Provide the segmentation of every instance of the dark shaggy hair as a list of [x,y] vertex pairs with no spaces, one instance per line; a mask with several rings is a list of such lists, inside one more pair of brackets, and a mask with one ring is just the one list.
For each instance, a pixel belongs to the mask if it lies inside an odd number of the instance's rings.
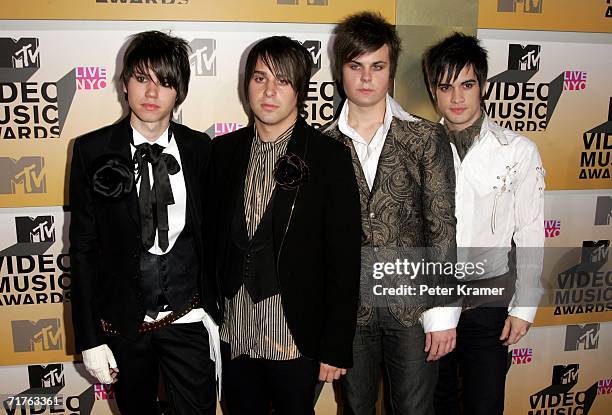
[[258,58],[264,63],[276,77],[281,77],[289,82],[297,95],[298,108],[302,105],[306,97],[308,89],[308,83],[310,78],[313,65],[313,61],[311,56],[307,49],[298,42],[285,36],[272,36],[261,40],[255,44],[249,53],[246,61],[243,86],[246,98],[248,102],[248,88],[256,66]]
[[349,16],[337,25],[334,30],[335,37],[333,46],[334,62],[334,74],[337,81],[342,85],[342,69],[344,64],[365,53],[370,53],[376,51],[386,44],[389,48],[390,70],[390,79],[394,78],[396,71],[398,58],[401,51],[401,41],[398,36],[395,27],[386,21],[384,17],[378,13],[368,12],[363,12]]
[[468,66],[472,67],[481,90],[484,90],[488,72],[487,51],[481,47],[477,38],[461,33],[456,32],[432,46],[424,53],[422,61],[422,67],[426,85],[431,98],[435,103],[435,90],[440,83],[451,83],[455,81],[462,70]]
[[130,78],[135,74],[148,75],[149,70],[153,72],[161,84],[166,84],[175,89],[177,93],[176,108],[186,99],[190,75],[189,52],[189,46],[184,39],[176,37],[157,31],[147,31],[133,35],[124,55],[122,72],[120,77],[124,85],[128,84]]

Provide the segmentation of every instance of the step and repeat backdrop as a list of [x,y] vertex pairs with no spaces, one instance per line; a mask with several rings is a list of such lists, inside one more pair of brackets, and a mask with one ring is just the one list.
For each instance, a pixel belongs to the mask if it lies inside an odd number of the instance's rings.
[[[120,119],[126,111],[122,88],[116,78],[126,40],[131,34],[150,29],[167,30],[186,39],[191,47],[192,76],[187,101],[173,114],[176,120],[215,137],[238,129],[248,122],[240,97],[241,71],[249,46],[261,38],[282,33],[299,41],[311,52],[315,65],[302,113],[310,123],[321,125],[332,119],[340,100],[331,75],[328,49],[334,22],[355,11],[373,8],[395,23],[396,0],[268,0],[264,1],[230,0],[223,2],[208,0],[25,0],[6,2],[0,12],[0,248],[0,414],[108,414],[115,410],[112,387],[96,384],[75,355],[70,315],[70,264],[67,235],[70,218],[66,187],[73,138]],[[547,172],[545,224],[546,250],[544,279],[546,307],[539,309],[535,328],[510,352],[506,407],[509,415],[603,415],[612,412],[612,273],[608,257],[612,228],[612,187],[610,177],[612,94],[610,71],[612,60],[612,7],[608,1],[532,0],[480,0],[478,36],[489,51],[490,65],[486,112],[503,126],[522,132],[538,144]],[[317,404],[317,414],[336,414],[337,407],[332,387],[326,386]],[[33,394],[41,399],[27,401]]]

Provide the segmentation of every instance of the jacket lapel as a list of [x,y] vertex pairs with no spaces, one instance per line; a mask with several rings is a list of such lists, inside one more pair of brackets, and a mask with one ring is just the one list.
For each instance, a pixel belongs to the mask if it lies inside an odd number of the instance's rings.
[[[130,139],[131,135],[130,116],[128,115],[115,126],[108,144],[107,149],[109,153],[115,153],[121,155],[132,167],[132,156],[130,146],[131,141]],[[136,186],[136,182],[131,193],[124,199],[123,203],[125,203],[130,216],[139,228],[140,226],[140,218],[138,208],[138,200]]]
[[172,139],[176,140],[177,147],[180,155],[186,190],[187,204],[187,211],[195,221],[194,225],[198,228],[201,223],[201,214],[200,210],[196,208],[195,201],[196,201],[194,192],[198,187],[197,181],[198,175],[194,173],[198,170],[195,157],[197,156],[189,141],[184,138],[173,122],[171,122],[170,127],[173,135]]
[[[294,201],[296,199],[299,188],[292,190],[285,190],[276,185],[273,197],[273,224],[275,247],[276,250],[280,249],[280,245],[287,231]],[[307,123],[299,116],[287,146],[286,154],[291,153],[298,156],[308,164],[308,155],[306,154],[308,150],[309,132]]]
[[372,187],[371,194],[374,194],[387,177],[398,165],[398,153],[395,148],[395,134],[397,126],[396,118],[394,117],[384,142],[377,166],[377,169]]

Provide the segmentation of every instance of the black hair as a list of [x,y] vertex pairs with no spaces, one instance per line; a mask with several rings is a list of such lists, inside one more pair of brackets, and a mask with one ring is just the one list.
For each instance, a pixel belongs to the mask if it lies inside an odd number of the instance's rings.
[[300,107],[306,98],[308,90],[308,83],[310,78],[313,65],[313,60],[311,55],[306,48],[296,41],[286,36],[272,36],[258,41],[252,48],[249,53],[246,61],[244,77],[244,91],[248,102],[248,87],[254,72],[258,59],[261,59],[264,63],[276,77],[281,77],[287,81],[292,87],[296,93],[298,107]]
[[488,72],[487,51],[480,45],[479,40],[472,36],[456,32],[436,44],[432,46],[424,53],[422,61],[422,68],[428,92],[435,103],[435,90],[440,83],[450,83],[456,80],[462,70],[466,67],[472,66],[481,90],[484,90]]
[[127,85],[131,77],[136,74],[148,75],[149,71],[153,72],[161,84],[168,85],[176,90],[177,94],[175,107],[179,106],[186,98],[191,70],[189,62],[189,46],[184,39],[176,37],[157,31],[146,31],[131,36],[130,42],[125,51],[123,62],[123,68],[120,77],[124,85]]
[[368,12],[361,12],[356,14],[349,16],[343,20],[335,27],[334,32],[335,36],[333,45],[334,65],[334,75],[337,81],[342,85],[342,69],[344,64],[365,53],[370,53],[375,51],[387,44],[389,49],[390,69],[390,79],[394,78],[396,71],[398,58],[401,51],[401,41],[394,26],[387,22],[383,16],[378,13]]

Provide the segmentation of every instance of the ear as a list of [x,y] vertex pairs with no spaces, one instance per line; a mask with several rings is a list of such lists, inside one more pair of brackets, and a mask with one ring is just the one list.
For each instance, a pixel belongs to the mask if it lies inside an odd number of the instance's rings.
[[124,82],[122,82],[123,90],[123,92],[127,94],[128,90],[127,92],[127,87]]

